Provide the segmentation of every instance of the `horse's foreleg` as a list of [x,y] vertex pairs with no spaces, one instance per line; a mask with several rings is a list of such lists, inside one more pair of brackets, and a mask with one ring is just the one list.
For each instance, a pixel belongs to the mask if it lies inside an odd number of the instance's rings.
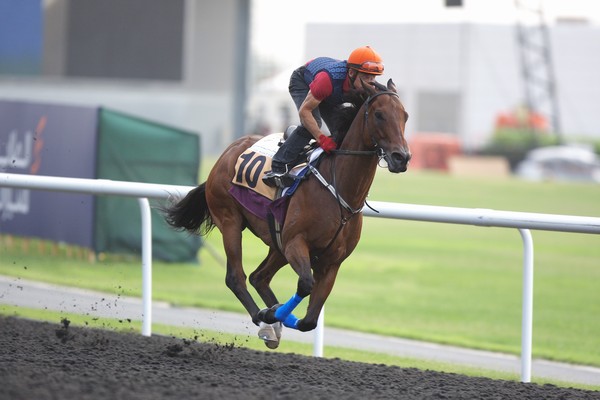
[[298,280],[297,291],[286,303],[280,306],[275,306],[266,310],[262,310],[259,318],[268,323],[280,321],[286,326],[297,330],[298,319],[292,313],[293,311],[304,298],[310,295],[313,288],[314,282],[311,269],[308,247],[302,238],[299,237],[287,243],[285,255],[291,266],[299,276]]
[[325,302],[332,290],[339,269],[339,265],[331,266],[324,272],[320,273],[315,273],[316,277],[314,286],[310,298],[307,310],[305,317],[299,320],[296,325],[296,328],[301,331],[309,331],[316,328],[319,316]]
[[303,298],[311,294],[313,287],[315,281],[312,274],[311,263],[309,253],[309,249],[303,238],[298,237],[298,238],[290,241],[286,247],[285,255],[290,264],[299,277],[296,291],[297,295]]

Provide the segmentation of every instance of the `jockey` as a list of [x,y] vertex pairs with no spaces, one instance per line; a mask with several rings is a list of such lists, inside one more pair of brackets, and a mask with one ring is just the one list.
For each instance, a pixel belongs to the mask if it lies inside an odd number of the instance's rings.
[[312,60],[295,70],[290,77],[289,92],[299,112],[300,125],[290,134],[275,154],[272,161],[272,170],[267,172],[263,178],[264,182],[270,186],[284,187],[283,180],[286,176],[290,168],[294,166],[305,146],[314,138],[327,154],[338,147],[332,138],[321,132],[322,118],[329,128],[335,107],[343,103],[343,95],[351,89],[360,87],[360,81],[356,83],[357,78],[366,83],[373,82],[377,76],[383,73],[384,67],[381,56],[369,46],[364,46],[353,50],[348,59],[342,61],[327,57],[319,57]]

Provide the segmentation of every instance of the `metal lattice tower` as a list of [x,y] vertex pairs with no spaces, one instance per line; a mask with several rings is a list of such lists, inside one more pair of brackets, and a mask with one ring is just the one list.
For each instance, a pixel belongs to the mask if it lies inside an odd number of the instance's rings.
[[[529,111],[534,112],[545,117],[550,125],[550,131],[556,135],[559,143],[563,142],[561,130],[559,110],[557,101],[556,84],[549,33],[543,14],[543,0],[515,0],[517,12],[517,39],[519,47],[522,74],[524,86],[526,104]],[[530,129],[534,130],[536,128],[530,125]]]

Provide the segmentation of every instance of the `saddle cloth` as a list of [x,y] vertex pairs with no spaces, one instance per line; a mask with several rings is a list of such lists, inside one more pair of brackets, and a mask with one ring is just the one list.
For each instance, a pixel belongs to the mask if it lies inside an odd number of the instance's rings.
[[272,158],[278,149],[278,144],[283,137],[283,133],[275,133],[264,137],[255,143],[240,155],[236,163],[235,170],[235,174],[232,180],[233,184],[250,189],[271,200],[275,200],[276,189],[265,184],[262,179],[263,175],[271,169]]
[[[283,223],[287,209],[287,201],[299,184],[300,179],[296,179],[292,186],[283,190],[281,196],[277,199],[277,188],[270,187],[263,182],[262,178],[265,173],[271,169],[272,158],[278,149],[283,133],[273,133],[259,140],[240,155],[236,163],[234,176],[232,180],[233,184],[229,191],[234,198],[251,213],[263,219],[267,219],[267,215],[270,211],[279,222]],[[299,178],[304,176],[308,170],[306,162],[297,166],[288,174],[292,177]],[[311,155],[311,160],[321,154],[322,149],[318,148]]]

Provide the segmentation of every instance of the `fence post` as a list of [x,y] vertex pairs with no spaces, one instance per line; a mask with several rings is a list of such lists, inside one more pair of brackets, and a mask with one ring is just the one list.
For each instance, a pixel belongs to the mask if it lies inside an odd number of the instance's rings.
[[142,236],[142,301],[143,305],[142,324],[142,336],[151,336],[152,312],[152,238],[151,211],[148,198],[138,198],[141,214]]
[[323,357],[324,335],[324,317],[325,309],[323,305],[317,322],[317,326],[314,332],[313,352],[313,356],[318,357]]
[[533,299],[533,280],[534,250],[532,237],[529,229],[519,229],[523,243],[523,286],[522,290],[523,296],[522,303],[522,323],[521,346],[521,382],[528,383],[531,381],[532,338]]

